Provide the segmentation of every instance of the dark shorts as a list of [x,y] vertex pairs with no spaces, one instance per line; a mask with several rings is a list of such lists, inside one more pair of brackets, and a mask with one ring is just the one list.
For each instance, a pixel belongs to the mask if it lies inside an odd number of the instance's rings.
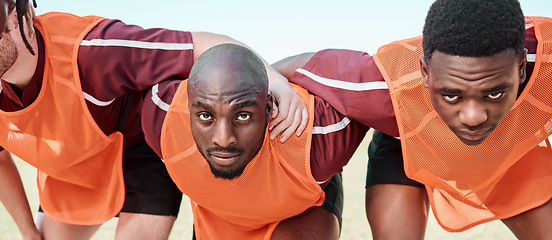
[[423,184],[408,178],[405,174],[400,140],[385,134],[378,131],[374,131],[373,136],[368,148],[368,156],[369,158],[367,170],[366,187],[377,184],[392,184],[407,185],[417,187],[424,187]]
[[[182,194],[171,179],[164,164],[152,149],[143,140],[123,150],[123,171],[125,187],[125,200],[121,212],[150,214],[154,215],[173,216],[177,216],[179,211],[182,198]],[[42,212],[41,207],[38,211]]]
[[125,201],[121,212],[150,214],[155,215],[177,216],[180,208],[182,198],[182,194],[170,177],[166,169],[165,165],[151,148],[143,140],[123,150],[123,170],[126,193],[125,194]]
[[335,174],[325,188],[323,189],[325,193],[325,198],[323,203],[321,207],[331,212],[338,218],[340,230],[342,226],[342,214],[344,202],[343,184],[342,179],[342,174]]

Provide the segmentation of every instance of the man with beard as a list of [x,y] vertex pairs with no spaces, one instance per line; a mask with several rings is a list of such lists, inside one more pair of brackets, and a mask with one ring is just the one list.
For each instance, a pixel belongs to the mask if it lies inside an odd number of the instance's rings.
[[[213,47],[200,56],[194,64],[187,81],[166,81],[154,86],[144,102],[142,114],[142,125],[147,143],[163,158],[171,176],[181,191],[190,198],[194,216],[194,230],[198,239],[338,239],[342,202],[342,187],[338,178],[342,168],[348,162],[369,128],[341,114],[319,97],[312,95],[298,86],[293,87],[309,108],[309,124],[302,136],[294,136],[283,142],[270,140],[266,131],[273,110],[273,98],[268,92],[266,71],[261,61],[249,49],[233,44],[224,44]],[[387,120],[374,115],[365,115],[364,123],[380,121],[381,130],[395,126],[393,114]],[[348,106],[359,102],[343,100],[339,104]]]
[[[143,91],[166,79],[187,78],[195,58],[212,45],[225,42],[240,43],[226,36],[209,33],[194,33],[164,29],[143,29],[137,26],[127,25],[117,20],[93,16],[80,17],[64,13],[50,13],[35,17],[33,9],[26,0],[0,0],[0,26],[4,26],[0,43],[1,72],[0,115],[0,177],[0,199],[13,217],[25,239],[77,239],[89,239],[103,222],[117,215],[119,219],[116,235],[117,239],[167,239],[178,212],[182,195],[170,178],[161,160],[145,143],[140,125],[139,111],[143,100]],[[272,91],[280,97],[280,113],[272,125],[274,136],[285,130],[281,140],[292,134],[299,125],[298,133],[307,120],[304,104],[281,75],[269,68]],[[14,154],[38,169],[38,188],[41,209],[35,226],[21,182],[10,153]]]
[[[519,239],[552,239],[552,205],[552,152],[548,138],[551,133],[552,112],[551,79],[552,19],[544,17],[525,17],[517,0],[478,1],[474,0],[436,0],[427,15],[422,37],[398,41],[381,47],[373,58],[366,53],[346,50],[327,50],[288,58],[276,67],[294,83],[299,84],[314,93],[331,90],[366,103],[364,114],[372,114],[374,108],[397,114],[398,128],[393,132],[376,131],[370,144],[366,198],[366,212],[374,239],[424,239],[429,204],[438,222],[447,231],[458,232],[488,221],[501,219]],[[393,105],[376,105],[369,102],[374,91],[390,91]],[[341,108],[337,109],[353,119],[358,117]],[[376,84],[368,87],[368,81],[387,83],[382,87]],[[323,96],[332,104],[341,100]],[[360,86],[367,86],[359,92]]]

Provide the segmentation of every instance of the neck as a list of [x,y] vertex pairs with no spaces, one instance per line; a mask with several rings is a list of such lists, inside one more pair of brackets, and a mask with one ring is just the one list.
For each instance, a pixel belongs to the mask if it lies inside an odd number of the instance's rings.
[[[10,69],[3,74],[2,79],[3,80],[10,83],[20,89],[24,89],[28,85],[32,78],[36,69],[38,60],[38,53],[39,55],[38,46],[36,35],[31,39],[28,40],[35,52],[35,55],[32,55],[28,50],[24,44],[17,44],[18,57]],[[19,34],[19,32],[16,33]]]

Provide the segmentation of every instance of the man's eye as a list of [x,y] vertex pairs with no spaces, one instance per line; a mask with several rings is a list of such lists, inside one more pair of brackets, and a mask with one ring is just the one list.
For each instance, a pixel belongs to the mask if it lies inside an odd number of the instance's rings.
[[498,92],[494,93],[491,93],[487,95],[487,98],[494,100],[500,99],[504,94],[504,92]]
[[206,113],[199,113],[198,116],[200,120],[207,121],[212,119],[211,115],[210,115]]
[[239,120],[243,121],[247,120],[251,118],[251,115],[250,114],[242,113],[243,114],[239,114],[237,118],[237,120]]
[[459,96],[455,95],[442,95],[445,100],[445,101],[449,102],[453,102],[459,99]]

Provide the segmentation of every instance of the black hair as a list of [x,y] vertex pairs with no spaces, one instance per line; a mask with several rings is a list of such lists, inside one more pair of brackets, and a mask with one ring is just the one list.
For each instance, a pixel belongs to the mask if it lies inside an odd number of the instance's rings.
[[524,16],[520,4],[517,0],[436,0],[431,6],[428,12],[423,30],[423,48],[426,61],[430,62],[432,53],[436,50],[443,53],[451,55],[467,57],[476,57],[491,56],[508,49],[513,49],[517,54],[521,54],[523,50],[525,38],[525,31]]
[[[27,48],[33,56],[35,53],[32,48],[26,37],[24,30],[23,22],[23,18],[27,15],[30,9],[29,8],[29,0],[16,0],[16,11],[19,25],[19,29],[23,40]],[[37,7],[36,0],[33,0],[33,5],[35,8]],[[32,21],[33,20],[29,18],[25,19],[28,21]],[[30,27],[32,27],[32,24],[30,24]]]

